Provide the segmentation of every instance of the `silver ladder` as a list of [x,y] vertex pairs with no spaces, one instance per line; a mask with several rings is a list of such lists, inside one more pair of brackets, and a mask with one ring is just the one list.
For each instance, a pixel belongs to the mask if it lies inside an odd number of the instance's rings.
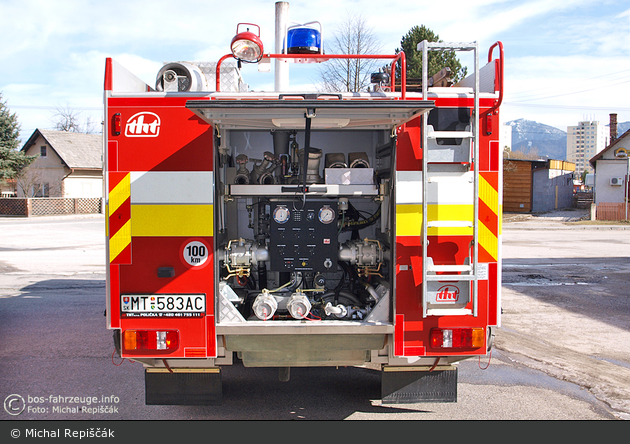
[[[478,313],[478,279],[479,275],[478,252],[478,209],[479,187],[479,166],[477,161],[479,157],[479,59],[477,43],[455,43],[429,42],[425,40],[418,44],[418,50],[422,52],[422,85],[423,99],[428,100],[428,51],[474,51],[474,85],[472,89],[474,100],[474,111],[468,127],[463,131],[435,131],[428,124],[428,114],[424,114],[423,127],[422,218],[422,275],[423,279],[422,290],[423,317],[446,315],[472,315],[476,317]],[[472,179],[473,220],[429,220],[428,204],[430,200],[439,204],[438,195],[432,195],[429,189],[438,190],[432,183],[451,180],[462,181],[462,185],[469,188]],[[428,229],[436,227],[461,227],[472,228],[473,232],[472,244],[469,248],[469,255],[463,264],[453,265],[434,264],[433,258],[428,256]],[[437,143],[437,139],[462,139],[463,148],[451,152],[442,150]],[[454,303],[449,302],[449,287],[444,282],[454,283],[459,295],[463,298]],[[466,165],[467,172],[472,174],[458,176],[453,172],[462,172],[462,165]],[[465,308],[470,301],[470,284],[472,288],[473,310]],[[437,291],[442,288],[445,295]],[[453,274],[436,274],[445,272]]]

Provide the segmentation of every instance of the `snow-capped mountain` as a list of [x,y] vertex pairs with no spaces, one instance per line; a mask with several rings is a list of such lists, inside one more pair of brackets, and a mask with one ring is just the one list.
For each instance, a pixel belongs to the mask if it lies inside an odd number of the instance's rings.
[[[549,159],[566,160],[567,133],[557,128],[530,120],[522,119],[518,119],[505,123],[512,127],[512,151],[519,151],[528,154],[533,153],[542,158],[548,157]],[[617,131],[618,137],[622,135],[630,129],[630,121],[626,122],[619,122]]]
[[626,122],[624,122],[618,123],[618,129],[617,133],[618,137],[622,135],[627,131],[630,130],[630,121]]
[[512,151],[519,151],[527,154],[534,153],[543,158],[547,157],[551,159],[562,160],[566,160],[566,153],[567,133],[557,128],[530,120],[522,119],[519,119],[505,123],[512,127]]

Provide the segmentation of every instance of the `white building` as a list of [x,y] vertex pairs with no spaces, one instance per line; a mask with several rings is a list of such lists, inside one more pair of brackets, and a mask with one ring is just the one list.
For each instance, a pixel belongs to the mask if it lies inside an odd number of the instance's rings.
[[609,129],[598,121],[584,121],[575,126],[571,126],[567,127],[567,161],[575,163],[576,167],[576,173],[579,177],[585,171],[592,173],[593,169],[589,163],[589,160],[604,149],[608,145],[609,137]]
[[590,164],[595,168],[595,192],[596,220],[625,220],[629,218],[628,205],[630,186],[628,182],[630,171],[630,130],[619,137],[613,136],[614,141],[605,149],[590,160]]
[[505,152],[506,151],[511,151],[512,145],[512,126],[507,124],[501,124],[499,128],[499,137],[500,149]]

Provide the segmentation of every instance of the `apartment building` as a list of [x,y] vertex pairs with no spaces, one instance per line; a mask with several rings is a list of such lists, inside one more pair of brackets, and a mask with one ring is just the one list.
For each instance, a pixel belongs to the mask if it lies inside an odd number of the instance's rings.
[[576,126],[571,126],[567,127],[567,161],[574,163],[576,167],[576,173],[578,177],[585,171],[589,173],[593,172],[592,166],[590,165],[589,160],[604,149],[608,145],[609,137],[609,129],[598,121],[582,121]]

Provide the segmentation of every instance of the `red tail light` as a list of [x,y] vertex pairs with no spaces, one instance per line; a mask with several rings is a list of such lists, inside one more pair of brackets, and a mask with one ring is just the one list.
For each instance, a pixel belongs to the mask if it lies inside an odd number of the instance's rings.
[[130,352],[144,351],[171,352],[177,350],[179,346],[179,336],[178,331],[174,330],[163,331],[141,330],[125,330],[123,333],[123,350]]
[[430,340],[431,348],[466,349],[485,347],[485,334],[483,328],[433,328],[430,333]]
[[117,136],[121,134],[122,128],[121,113],[117,113],[113,115],[112,120],[112,131],[113,135]]

